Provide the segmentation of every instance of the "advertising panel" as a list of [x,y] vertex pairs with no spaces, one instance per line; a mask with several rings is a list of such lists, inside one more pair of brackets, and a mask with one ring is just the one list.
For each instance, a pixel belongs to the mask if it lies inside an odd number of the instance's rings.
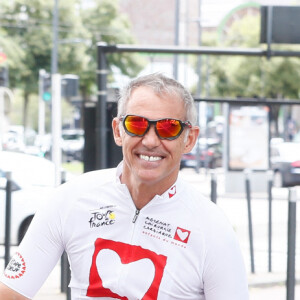
[[229,161],[228,159],[229,166],[229,170],[241,170],[245,169],[258,170],[267,170],[269,167],[269,106],[250,106],[230,105],[229,114]]

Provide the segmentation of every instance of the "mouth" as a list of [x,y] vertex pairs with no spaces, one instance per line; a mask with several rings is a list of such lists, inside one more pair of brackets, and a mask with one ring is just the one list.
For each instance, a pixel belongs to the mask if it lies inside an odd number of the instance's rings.
[[141,159],[148,162],[155,162],[163,159],[162,158],[161,156],[152,156],[144,155],[140,154],[139,157]]

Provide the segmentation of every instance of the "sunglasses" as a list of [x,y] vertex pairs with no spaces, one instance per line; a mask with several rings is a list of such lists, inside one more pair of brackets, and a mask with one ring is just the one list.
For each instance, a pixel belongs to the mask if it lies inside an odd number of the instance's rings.
[[165,118],[166,119],[150,120],[142,116],[130,115],[122,116],[119,118],[122,122],[126,133],[131,136],[135,136],[142,137],[147,133],[152,123],[155,127],[156,133],[160,139],[174,140],[174,139],[178,138],[186,126],[189,128],[193,127],[189,121],[183,122],[177,119]]

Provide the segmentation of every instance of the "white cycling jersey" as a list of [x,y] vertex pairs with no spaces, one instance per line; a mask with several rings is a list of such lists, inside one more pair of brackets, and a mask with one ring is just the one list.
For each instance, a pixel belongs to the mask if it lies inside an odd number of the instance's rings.
[[120,183],[119,177],[122,169],[120,164],[117,172],[113,169],[90,172],[59,187],[50,198],[46,207],[37,213],[21,245],[7,267],[1,280],[5,284],[28,298],[33,298],[58,261],[63,251],[67,252],[71,269],[71,292],[73,300],[102,299],[157,300],[245,300],[249,298],[245,268],[237,240],[231,226],[218,207],[207,199],[202,197],[197,190],[180,179],[162,195],[156,196],[140,211],[136,209],[126,185]]

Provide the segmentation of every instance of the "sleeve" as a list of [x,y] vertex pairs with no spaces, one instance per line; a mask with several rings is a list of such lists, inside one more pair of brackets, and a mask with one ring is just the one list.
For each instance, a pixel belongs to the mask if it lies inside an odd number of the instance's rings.
[[236,235],[226,217],[222,213],[214,217],[214,221],[211,225],[207,239],[207,247],[203,277],[204,281],[204,291],[206,300],[245,300],[249,299],[247,277],[244,262],[238,241]]
[[17,292],[30,299],[34,297],[57,263],[62,254],[64,247],[62,240],[62,217],[63,201],[58,201],[60,200],[53,195],[49,199],[46,205],[37,212],[26,234],[17,251],[11,259],[0,280],[6,285]]

